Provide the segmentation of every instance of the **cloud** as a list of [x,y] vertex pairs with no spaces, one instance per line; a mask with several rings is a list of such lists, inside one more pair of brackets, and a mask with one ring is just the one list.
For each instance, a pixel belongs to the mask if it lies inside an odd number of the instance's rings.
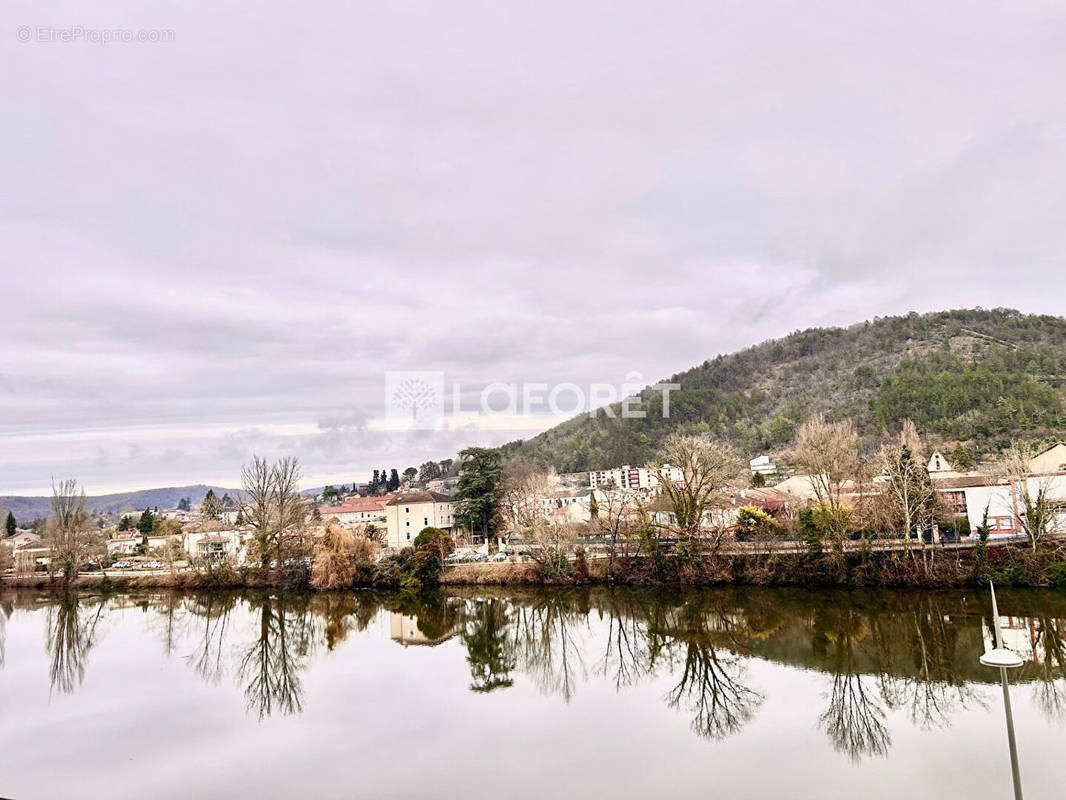
[[1060,314],[1065,291],[1066,99],[1055,79],[1066,72],[1066,9],[1045,1],[880,8],[834,0],[816,3],[475,3],[462,9],[430,3],[266,3],[251,22],[243,9],[148,2],[38,3],[14,0],[7,15],[18,24],[173,29],[175,41],[155,44],[0,43],[8,70],[0,87],[0,226],[5,316],[0,332],[0,489],[47,487],[49,473],[76,474],[88,484],[121,488],[158,480],[231,482],[250,451],[299,453],[309,474],[357,477],[371,469],[449,456],[462,445],[494,443],[507,433],[482,429],[417,438],[378,431],[386,370],[439,370],[471,392],[493,381],[620,382],[633,370],[654,381],[721,353],[811,325],[850,323],[876,315],[978,304]]

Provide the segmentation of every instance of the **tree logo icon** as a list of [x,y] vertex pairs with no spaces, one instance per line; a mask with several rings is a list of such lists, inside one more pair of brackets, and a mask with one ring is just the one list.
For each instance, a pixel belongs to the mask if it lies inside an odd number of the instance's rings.
[[410,429],[434,429],[443,415],[443,373],[430,371],[410,372],[386,372],[386,420],[390,427],[398,427]]

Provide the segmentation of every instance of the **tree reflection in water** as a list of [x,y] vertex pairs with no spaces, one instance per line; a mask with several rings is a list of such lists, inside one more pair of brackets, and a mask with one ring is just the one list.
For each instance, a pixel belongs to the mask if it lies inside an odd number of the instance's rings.
[[[205,683],[218,686],[228,674],[242,689],[249,715],[298,714],[303,708],[305,671],[311,667],[318,647],[357,658],[355,636],[388,613],[403,617],[403,643],[460,646],[469,667],[469,689],[479,694],[508,689],[523,677],[541,692],[570,701],[588,679],[606,681],[619,692],[652,681],[664,683],[663,703],[688,717],[694,733],[714,741],[740,732],[763,704],[765,687],[753,686],[746,667],[752,658],[825,674],[825,706],[817,716],[818,726],[836,750],[853,760],[887,755],[892,741],[888,720],[894,712],[921,729],[946,727],[959,710],[981,702],[981,689],[995,680],[976,664],[983,647],[982,609],[961,593],[861,593],[742,589],[713,590],[586,588],[561,590],[469,590],[452,593],[328,593],[314,595],[216,592],[87,598],[20,593],[0,597],[0,666],[4,656],[4,627],[15,608],[45,609],[51,687],[61,694],[73,692],[83,681],[89,656],[109,611],[138,606],[150,611],[149,627],[166,656],[178,654]],[[1011,616],[1020,647],[1031,647],[1017,681],[1032,683],[1035,705],[1050,718],[1066,719],[1066,600],[1050,594],[1005,593],[1002,606]]]
[[249,602],[258,618],[258,637],[244,648],[238,664],[238,673],[245,684],[245,693],[248,708],[256,712],[260,720],[276,711],[286,715],[300,713],[302,709],[302,693],[301,672],[306,669],[313,645],[312,628],[309,618],[308,603],[306,596],[297,595],[290,601],[275,596],[254,598]]
[[886,707],[883,672],[873,676],[863,674],[858,667],[857,647],[870,633],[866,618],[852,609],[840,607],[824,607],[816,611],[812,635],[812,652],[828,656],[832,677],[828,708],[820,716],[819,725],[837,751],[857,762],[864,756],[886,756],[891,744],[891,735],[885,723]]
[[485,693],[514,685],[511,673],[515,668],[514,640],[507,635],[506,627],[509,623],[506,603],[498,598],[475,603],[463,622],[462,638],[467,650],[467,658],[471,674],[470,691]]
[[71,694],[83,681],[89,652],[97,642],[105,606],[103,600],[97,599],[83,602],[74,593],[64,593],[48,606],[47,622],[47,647],[50,657],[49,675],[51,688],[63,694]]

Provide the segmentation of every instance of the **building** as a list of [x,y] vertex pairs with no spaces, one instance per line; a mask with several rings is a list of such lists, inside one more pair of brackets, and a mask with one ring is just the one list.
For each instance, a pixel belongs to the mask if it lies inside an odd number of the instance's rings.
[[384,523],[386,519],[386,503],[397,495],[388,493],[388,495],[365,497],[354,496],[347,499],[339,505],[335,506],[320,507],[319,512],[324,522],[334,518],[343,525],[358,525],[370,523]]
[[773,475],[777,474],[777,467],[771,460],[769,456],[764,454],[750,460],[749,467],[752,474]]
[[435,646],[449,639],[455,635],[455,626],[436,632],[427,633],[424,629],[428,626],[420,625],[418,616],[406,615],[395,612],[390,612],[390,639],[405,646]]
[[246,548],[244,538],[241,531],[219,522],[205,522],[187,528],[183,535],[182,545],[191,559],[206,559],[217,562],[231,556],[236,563],[243,563]]
[[1030,462],[1030,472],[1036,474],[1043,474],[1066,473],[1066,444],[1059,443],[1035,456]]
[[142,541],[142,537],[140,533],[136,531],[125,531],[121,532],[117,532],[112,538],[108,540],[106,545],[108,554],[112,556],[126,556],[134,554],[138,546]]
[[1066,473],[1052,474],[1035,474],[1025,477],[1025,486],[1002,478],[978,474],[946,477],[932,476],[934,486],[950,512],[957,516],[966,516],[970,530],[974,532],[987,520],[990,536],[1019,534],[1023,532],[1019,519],[1024,513],[1024,499],[1018,496],[1028,492],[1032,498],[1045,489],[1048,499],[1059,508],[1051,524],[1055,533],[1066,533]]
[[[648,492],[657,491],[659,487],[659,480],[655,469],[650,469],[646,467],[633,467],[628,464],[617,468],[589,471],[589,486],[594,489],[612,488],[627,490],[636,490]],[[683,471],[679,468],[668,465],[662,465],[661,470],[671,481],[680,482],[684,480]]]
[[552,491],[540,500],[546,516],[558,522],[587,523],[591,520],[592,497],[594,490],[587,488],[560,488]]
[[426,527],[436,527],[451,533],[455,530],[456,524],[454,517],[454,502],[452,496],[433,491],[415,491],[399,494],[386,502],[385,511],[387,536],[386,546],[397,549],[410,546],[421,530]]
[[938,451],[934,451],[927,465],[927,470],[931,475],[935,475],[945,473],[954,473],[954,469],[948,460]]

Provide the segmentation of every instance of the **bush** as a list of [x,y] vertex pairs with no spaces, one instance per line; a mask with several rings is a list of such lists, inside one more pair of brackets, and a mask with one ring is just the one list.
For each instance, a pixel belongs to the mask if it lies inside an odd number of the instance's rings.
[[558,580],[571,577],[575,569],[564,552],[557,549],[552,549],[547,552],[543,562],[541,564],[541,575],[544,580]]
[[352,533],[339,525],[328,523],[320,539],[314,545],[314,558],[311,573],[311,584],[318,589],[337,589],[349,587],[353,584],[358,567],[356,556],[356,540]]

